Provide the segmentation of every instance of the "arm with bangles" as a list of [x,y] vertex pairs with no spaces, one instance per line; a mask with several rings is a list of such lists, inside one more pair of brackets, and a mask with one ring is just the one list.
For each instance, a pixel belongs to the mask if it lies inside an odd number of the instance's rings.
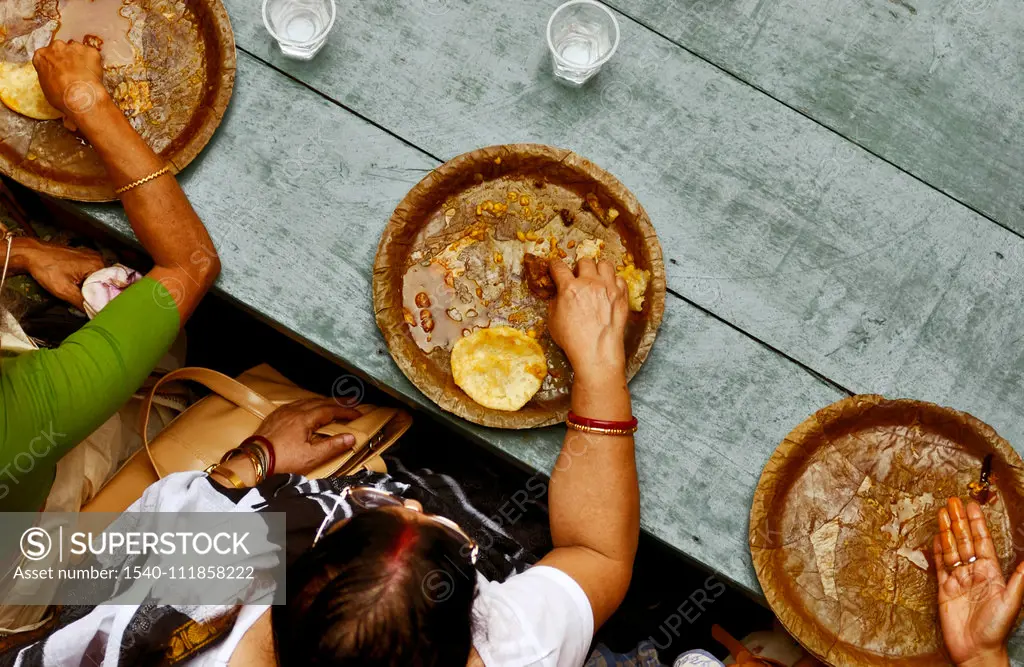
[[[316,431],[330,422],[356,420],[361,414],[356,410],[338,405],[333,399],[310,399],[282,406],[266,418],[255,434],[270,444],[276,464],[275,469],[268,472],[304,474],[344,452],[355,444],[355,438],[350,433],[328,437],[317,436]],[[273,666],[279,664],[276,658],[270,614],[268,610],[249,628],[231,656],[229,663],[231,667]],[[209,480],[225,489],[239,488],[237,481],[244,488],[251,488],[260,482],[254,462],[245,456],[235,456],[215,468],[209,475]],[[265,445],[261,442],[258,446],[270,457]]]
[[[131,397],[166,352],[218,274],[221,266],[206,230],[173,177],[166,173],[120,195],[132,229],[156,263],[148,279],[126,290],[89,323],[55,349],[40,350],[3,360],[0,375],[0,409],[6,417],[0,425],[0,469],[5,469],[45,433],[58,433],[47,448],[32,453],[33,465],[7,487],[0,488],[0,507],[9,512],[39,509],[53,481],[57,461],[113,415]],[[78,127],[95,150],[116,187],[123,187],[165,169],[165,162],[154,153],[126,119],[103,86],[100,52],[88,46],[57,41],[35,53],[33,60],[46,99]],[[20,239],[10,246],[15,269],[31,271],[44,287],[76,305],[81,305],[80,288],[86,274],[101,264],[79,253]],[[64,262],[82,262],[72,271]]]
[[[115,187],[122,188],[158,173],[169,165],[147,145],[120,110],[102,84],[102,65],[99,50],[83,45],[56,40],[50,46],[36,51],[33,62],[39,74],[40,83],[49,102],[64,113],[86,138],[102,161]],[[165,173],[120,195],[127,217],[138,239],[156,264],[148,276],[162,284],[174,300],[182,327],[219,274],[220,261],[207,231],[172,174]]]
[[[266,418],[254,435],[258,437],[257,446],[263,450],[266,460],[274,459],[276,464],[269,474],[278,473],[305,474],[345,452],[355,444],[355,437],[348,433],[329,437],[315,435],[316,431],[329,423],[349,421],[361,417],[359,412],[351,408],[341,406],[331,398],[302,400],[279,408]],[[254,462],[248,456],[234,456],[210,472],[210,479],[225,488],[246,488],[254,486],[260,482]],[[265,443],[273,450],[272,455]]]
[[[629,586],[639,535],[639,492],[632,435],[606,435],[569,429],[552,473],[549,491],[550,527],[554,549],[539,562],[565,572],[580,585],[592,605],[595,629],[607,620],[623,600]],[[572,389],[572,413],[584,418],[627,423],[632,419],[630,394],[627,387],[624,342],[625,328],[629,312],[626,285],[608,261],[581,260],[577,266],[578,278],[560,259],[551,263],[551,273],[559,292],[550,305],[548,325],[553,338],[565,352],[576,373]]]

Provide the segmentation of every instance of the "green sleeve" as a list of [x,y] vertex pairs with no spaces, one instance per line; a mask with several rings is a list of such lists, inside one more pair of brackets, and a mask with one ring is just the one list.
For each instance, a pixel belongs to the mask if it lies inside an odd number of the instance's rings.
[[146,277],[113,300],[90,322],[71,336],[57,349],[36,351],[0,361],[0,511],[36,511],[41,509],[52,484],[57,461],[112,416],[138,389],[177,337],[180,325],[178,310],[166,290],[156,281]]

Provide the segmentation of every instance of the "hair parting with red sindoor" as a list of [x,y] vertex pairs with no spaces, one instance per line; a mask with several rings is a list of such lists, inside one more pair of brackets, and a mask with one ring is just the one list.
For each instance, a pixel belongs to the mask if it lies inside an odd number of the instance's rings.
[[339,529],[328,534],[289,568],[287,575],[287,605],[272,607],[272,620],[279,664],[285,667],[436,667],[467,664],[472,644],[472,605],[476,590],[476,571],[462,553],[464,545],[444,529],[392,511],[378,509],[359,512]]

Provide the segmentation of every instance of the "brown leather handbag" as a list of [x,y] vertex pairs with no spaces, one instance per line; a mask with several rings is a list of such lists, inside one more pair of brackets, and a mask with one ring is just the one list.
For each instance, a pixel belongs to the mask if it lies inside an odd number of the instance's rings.
[[[266,417],[279,407],[299,400],[324,397],[295,385],[268,365],[260,365],[233,379],[216,371],[200,368],[183,368],[167,374],[152,387],[143,403],[140,415],[140,425],[145,447],[130,458],[92,500],[82,508],[82,512],[122,512],[138,499],[148,486],[170,473],[204,470],[220,461],[222,456],[255,432]],[[331,423],[317,431],[321,435],[353,434],[357,442],[351,449],[308,474],[312,478],[349,475],[363,469],[386,472],[381,456],[412,424],[412,416],[401,409],[360,405],[353,408],[362,413],[360,417],[346,424]],[[184,380],[196,381],[214,392],[196,403],[176,418],[150,443],[147,431],[150,410],[154,396],[165,383]]]

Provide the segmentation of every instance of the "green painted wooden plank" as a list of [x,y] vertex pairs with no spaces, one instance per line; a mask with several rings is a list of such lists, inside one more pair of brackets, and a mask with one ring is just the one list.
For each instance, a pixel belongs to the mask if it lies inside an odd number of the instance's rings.
[[1024,234],[1024,201],[1019,195],[1024,166],[1020,137],[1024,135],[1024,72],[1021,43],[1024,32],[1024,12],[1014,0],[837,0],[809,4],[804,0],[717,2],[709,0],[612,0],[608,3],[677,42],[1003,224]]
[[[237,93],[222,126],[205,152],[179,178],[209,228],[225,267],[216,287],[254,312],[355,369],[373,383],[415,405],[437,411],[404,377],[387,354],[373,318],[370,291],[372,261],[383,227],[403,195],[437,162],[244,55],[239,58]],[[749,509],[760,470],[777,444],[798,421],[844,394],[736,330],[672,296],[651,358],[631,384],[642,429],[636,439],[644,529],[745,589],[758,591],[746,543]],[[534,470],[549,471],[554,462],[564,431],[559,427],[523,432],[487,429],[452,420],[464,432]],[[122,208],[109,205],[75,206],[120,235],[131,236]],[[440,443],[419,443],[425,447],[444,446]]]
[[444,0],[402,3],[380,0],[345,4],[328,47],[311,64],[283,60],[264,29],[257,8],[243,0],[226,0],[239,45],[433,154],[446,159],[482,145],[534,140],[574,149],[612,171],[631,187],[650,214],[665,250],[670,288],[851,390],[925,399],[971,411],[1024,449],[1024,241],[880,159],[628,19],[621,18],[622,44],[607,68],[583,90],[568,89],[552,81],[543,31],[554,0]]

